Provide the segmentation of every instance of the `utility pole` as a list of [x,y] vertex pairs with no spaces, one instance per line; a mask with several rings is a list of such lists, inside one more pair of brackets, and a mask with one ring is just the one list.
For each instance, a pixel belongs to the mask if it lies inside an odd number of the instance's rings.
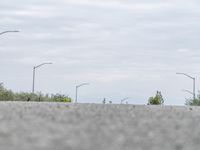
[[39,65],[33,67],[33,80],[32,89],[32,93],[34,93],[35,89],[35,70],[40,67],[44,65],[51,64],[53,63],[49,62],[47,63],[43,63]]
[[0,32],[0,36],[1,35],[8,33],[12,33],[11,32],[13,33],[20,32],[16,30],[10,31],[12,30],[8,31]]
[[193,80],[193,99],[194,101],[196,97],[195,90],[196,92],[195,87],[195,77],[193,77],[185,73],[175,73],[178,74],[183,75]]
[[75,103],[77,103],[78,99],[78,88],[85,85],[89,85],[89,83],[83,83],[81,84],[76,86],[76,92],[75,99]]

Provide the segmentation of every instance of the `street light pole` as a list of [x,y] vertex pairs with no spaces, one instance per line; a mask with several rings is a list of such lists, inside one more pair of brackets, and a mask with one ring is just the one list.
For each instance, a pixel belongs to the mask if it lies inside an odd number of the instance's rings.
[[195,91],[195,77],[193,77],[185,73],[175,73],[178,74],[183,75],[193,80],[193,98],[195,101],[196,96]]
[[193,78],[193,95],[194,93],[193,99],[195,100],[196,97],[195,92],[195,78]]
[[75,103],[77,103],[78,97],[78,88],[85,85],[89,85],[89,83],[83,83],[81,84],[76,86],[76,92],[75,99]]
[[193,95],[193,92],[192,92],[188,90],[183,89],[183,90],[181,91],[186,92],[190,94]]
[[130,97],[127,97],[121,100],[121,104],[123,104],[124,101],[128,99],[130,99]]
[[[20,32],[16,30],[10,31],[12,30],[8,31],[0,32],[0,36],[1,35],[12,32]],[[3,82],[0,82],[0,86],[4,85],[3,84]]]
[[8,31],[0,32],[0,36],[1,35],[8,33],[12,33],[10,32],[14,33],[13,32],[15,33],[20,31],[15,30],[11,31],[12,30]]
[[37,66],[34,66],[33,69],[33,80],[32,89],[32,93],[34,93],[35,87],[35,72],[36,68],[38,68],[44,65],[51,64],[53,63],[50,62],[48,63],[43,63]]

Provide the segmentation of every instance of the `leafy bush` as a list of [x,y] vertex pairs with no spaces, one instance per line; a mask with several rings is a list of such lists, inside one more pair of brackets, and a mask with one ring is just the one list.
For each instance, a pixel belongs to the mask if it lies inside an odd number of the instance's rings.
[[193,99],[194,98],[186,99],[186,105],[195,106],[200,106],[200,92],[197,96],[197,98]]
[[72,102],[72,99],[69,97],[64,95],[58,94],[55,95],[53,94],[52,93],[50,97],[48,94],[44,95],[40,92],[35,94],[36,93],[32,94],[34,93],[23,92],[15,93],[10,90],[5,89],[1,83],[0,85],[0,101],[44,101],[49,102],[47,101],[52,102],[70,102],[68,103]]
[[72,102],[72,99],[67,96],[59,94],[55,94],[57,95],[52,95],[51,97],[51,101],[58,102]]
[[156,97],[150,97],[148,101],[148,105],[160,105],[164,104],[164,100],[162,96],[161,92],[157,91],[156,95],[154,96]]
[[7,90],[6,87],[5,89],[1,83],[0,88],[0,101],[4,100],[7,101],[9,100],[12,101],[14,100],[14,94],[11,90]]

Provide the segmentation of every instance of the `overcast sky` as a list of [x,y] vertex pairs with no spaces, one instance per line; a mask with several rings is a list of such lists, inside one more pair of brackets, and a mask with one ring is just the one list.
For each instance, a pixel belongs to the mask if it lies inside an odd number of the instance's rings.
[[45,93],[60,93],[68,95],[74,98],[75,94],[75,86],[84,82],[90,82],[89,86],[79,88],[79,102],[92,102],[101,103],[104,97],[114,103],[119,103],[122,98],[131,97],[128,103],[142,104],[146,104],[149,97],[155,95],[157,90],[161,91],[166,104],[171,105],[183,105],[186,99],[193,96],[180,90],[185,89],[192,91],[192,80],[186,77],[180,75],[176,75],[176,72],[184,72],[197,78],[197,92],[200,87],[200,63],[200,48],[199,44],[200,34],[200,2],[197,0],[169,0],[167,1],[155,0],[61,0],[8,0],[4,1],[0,1],[0,31],[11,30],[20,30],[20,33],[11,33],[0,36],[0,80],[6,87],[15,91],[31,91],[32,83],[32,67],[44,62],[53,62],[53,65],[46,65],[36,70],[36,85],[35,90]]

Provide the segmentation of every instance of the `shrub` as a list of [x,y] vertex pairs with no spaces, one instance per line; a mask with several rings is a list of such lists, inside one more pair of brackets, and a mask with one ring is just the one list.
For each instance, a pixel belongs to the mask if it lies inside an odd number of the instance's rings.
[[13,101],[14,99],[14,94],[11,90],[7,90],[6,87],[5,89],[1,83],[0,88],[0,101]]
[[186,105],[195,106],[200,106],[200,92],[197,96],[197,98],[193,99],[194,98],[186,99],[186,104],[185,102]]
[[57,95],[52,95],[51,97],[51,101],[58,102],[70,102],[68,103],[72,102],[72,99],[67,96],[59,94],[55,94]]
[[69,97],[64,95],[58,94],[54,95],[53,93],[50,97],[48,94],[44,95],[41,92],[37,93],[33,93],[23,92],[15,93],[10,90],[5,89],[1,83],[0,85],[0,101],[39,101],[60,102],[72,102],[72,99]]
[[157,91],[156,95],[154,96],[156,97],[150,97],[148,101],[148,105],[160,105],[164,104],[164,100],[162,96],[161,92]]

